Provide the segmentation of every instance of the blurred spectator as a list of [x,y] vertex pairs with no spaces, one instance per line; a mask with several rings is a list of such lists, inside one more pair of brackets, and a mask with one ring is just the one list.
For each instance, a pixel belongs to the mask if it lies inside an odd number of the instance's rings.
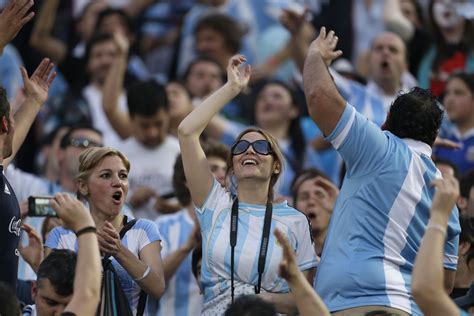
[[[185,16],[181,33],[181,43],[179,53],[178,75],[182,74],[191,60],[197,52],[193,49],[198,47],[194,41],[195,28],[199,20],[207,15],[212,14],[219,13],[227,15],[238,23],[238,33],[233,34],[234,39],[239,34],[243,36],[242,40],[239,44],[241,50],[235,51],[243,54],[247,57],[250,64],[254,64],[258,47],[262,43],[259,37],[269,26],[278,24],[278,20],[269,13],[269,9],[273,4],[262,1],[246,0],[206,0],[201,3],[196,4]],[[222,69],[226,69],[227,60],[219,59]]]
[[191,95],[190,94],[183,84],[177,81],[169,81],[165,87],[167,95],[169,106],[169,113],[170,117],[169,128],[169,134],[177,137],[177,130],[180,123],[192,110],[193,106],[192,105]]
[[433,43],[431,47],[425,54],[420,64],[418,72],[418,79],[420,87],[425,88],[429,88],[435,96],[441,96],[445,88],[446,81],[450,75],[457,71],[464,70],[468,72],[474,71],[474,30],[474,22],[460,15],[456,8],[460,5],[466,2],[466,0],[431,0],[429,6],[429,19],[431,27]]
[[293,180],[292,189],[293,204],[295,208],[305,213],[311,223],[311,227],[314,240],[313,242],[316,254],[321,256],[331,216],[339,193],[339,189],[333,185],[325,175],[316,169],[306,169],[297,174]]
[[454,74],[447,80],[446,87],[446,91],[443,102],[444,107],[450,122],[454,125],[443,137],[458,143],[461,145],[460,149],[452,149],[441,147],[435,151],[435,156],[439,159],[450,161],[456,166],[462,175],[469,170],[474,168],[474,74],[470,74],[463,72]]
[[457,203],[459,207],[462,214],[466,216],[474,217],[474,169],[464,174],[460,179],[460,196]]
[[454,299],[466,295],[471,285],[474,281],[474,265],[472,262],[474,258],[474,218],[467,216],[460,216],[461,233],[459,243],[458,265],[456,275],[453,291],[450,293],[450,297]]
[[271,303],[263,300],[257,296],[253,295],[243,295],[230,304],[224,314],[224,316],[238,316],[242,315],[249,316],[276,316],[278,315],[276,311],[275,306]]
[[[126,48],[128,44],[126,38],[115,32],[115,41],[120,49],[120,53],[114,56],[111,69],[106,78],[103,92],[104,96],[101,105],[101,109],[118,135],[125,140],[116,146],[124,152],[135,166],[130,174],[130,195],[128,201],[134,209],[138,217],[144,217],[148,219],[155,219],[159,212],[172,212],[179,209],[179,205],[169,205],[165,202],[161,203],[168,196],[172,193],[172,169],[175,160],[180,151],[177,139],[168,134],[169,123],[170,119],[167,94],[164,87],[152,79],[144,82],[137,81],[127,89],[127,97],[128,113],[120,111],[120,100],[127,61]],[[156,166],[156,161],[160,161],[160,167]]]
[[223,85],[223,81],[224,73],[219,63],[215,59],[208,57],[202,56],[194,59],[188,66],[183,76],[182,80],[184,83],[191,96],[193,105],[198,106],[206,97]]

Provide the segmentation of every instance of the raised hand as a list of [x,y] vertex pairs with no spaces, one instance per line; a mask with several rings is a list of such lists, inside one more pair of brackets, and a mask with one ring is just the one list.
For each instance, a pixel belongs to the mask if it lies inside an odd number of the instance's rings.
[[281,246],[283,251],[283,257],[280,263],[279,268],[279,275],[289,282],[297,277],[301,272],[296,262],[295,251],[291,246],[288,240],[284,235],[282,231],[278,229],[275,229],[274,234]]
[[330,212],[334,209],[335,203],[339,194],[339,189],[330,181],[322,177],[318,176],[314,181],[316,186],[322,189],[322,194],[318,198],[318,203],[325,209]]
[[458,197],[460,193],[459,184],[457,180],[454,176],[449,175],[445,175],[443,179],[437,179],[432,181],[431,185],[435,187],[436,189],[432,204],[432,215],[441,215],[445,217],[449,217]]
[[129,41],[125,35],[121,32],[117,31],[115,33],[114,31],[113,38],[116,45],[117,45],[120,56],[127,56],[129,49]]
[[22,226],[23,231],[27,232],[28,238],[28,246],[22,246],[20,242],[18,249],[23,259],[32,267],[35,272],[37,272],[39,266],[43,259],[43,244],[41,238],[37,232],[35,231],[33,227],[25,223]]
[[243,68],[239,67],[246,62],[246,58],[242,55],[235,55],[230,58],[227,69],[227,77],[228,83],[235,85],[241,91],[246,87],[249,81],[251,73],[251,66],[247,65]]
[[59,218],[62,219],[66,227],[76,232],[83,228],[91,226],[96,226],[92,218],[89,210],[77,199],[69,194],[65,193],[57,193],[51,201],[51,205],[58,215]]
[[24,25],[30,21],[34,17],[34,12],[28,13],[29,9],[33,6],[34,2],[33,0],[11,0],[0,13],[0,51],[11,41],[12,41]]
[[21,72],[23,80],[26,98],[41,105],[46,101],[48,94],[49,88],[53,81],[56,76],[56,72],[53,72],[54,64],[47,58],[45,57],[29,79],[25,68],[21,67]]
[[336,46],[337,46],[338,38],[332,30],[326,34],[326,28],[322,27],[320,31],[319,35],[311,44],[309,50],[309,54],[319,53],[328,67],[333,60],[342,55],[342,50],[335,50]]

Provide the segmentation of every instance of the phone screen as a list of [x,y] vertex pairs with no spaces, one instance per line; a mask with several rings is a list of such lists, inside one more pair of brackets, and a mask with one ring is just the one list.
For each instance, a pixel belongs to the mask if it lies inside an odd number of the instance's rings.
[[51,202],[52,197],[38,197],[30,196],[28,200],[28,216],[37,217],[57,217],[56,213],[51,206],[50,200]]

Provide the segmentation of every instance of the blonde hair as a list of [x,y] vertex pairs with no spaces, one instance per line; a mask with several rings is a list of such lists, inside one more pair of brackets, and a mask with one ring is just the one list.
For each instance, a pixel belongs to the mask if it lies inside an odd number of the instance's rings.
[[[251,127],[246,129],[238,135],[235,142],[238,142],[244,135],[249,133],[254,132],[261,134],[270,144],[272,151],[272,155],[275,163],[279,166],[280,172],[272,174],[270,178],[268,193],[267,197],[269,202],[273,202],[273,189],[283,170],[284,166],[284,157],[282,152],[275,137],[266,131],[260,128],[256,127]],[[233,163],[233,155],[231,150],[227,158],[227,166],[226,177],[234,171]]]
[[122,161],[128,173],[130,170],[130,163],[127,157],[126,157],[119,151],[115,149],[107,147],[92,147],[85,150],[80,154],[79,159],[79,168],[78,173],[76,176],[76,180],[83,183],[87,182],[88,179],[91,174],[93,169],[97,166],[107,157],[111,156],[115,156],[119,157]]

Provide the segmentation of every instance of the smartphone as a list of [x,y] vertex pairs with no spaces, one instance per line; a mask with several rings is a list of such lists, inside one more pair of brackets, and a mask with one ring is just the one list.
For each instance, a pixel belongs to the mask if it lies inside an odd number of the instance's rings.
[[40,196],[30,196],[28,199],[28,216],[35,217],[57,217],[57,213],[55,212],[51,206],[51,199],[54,197]]

